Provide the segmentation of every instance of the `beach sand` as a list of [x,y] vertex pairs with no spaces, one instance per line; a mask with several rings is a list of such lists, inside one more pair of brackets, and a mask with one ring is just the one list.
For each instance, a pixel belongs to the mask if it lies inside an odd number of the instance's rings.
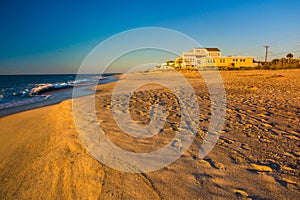
[[[227,94],[227,108],[226,121],[219,140],[213,150],[203,159],[198,159],[199,149],[211,118],[209,94],[203,80],[196,72],[184,74],[194,88],[199,101],[200,119],[199,130],[195,140],[187,151],[175,163],[153,172],[132,174],[118,171],[102,164],[92,157],[80,140],[73,121],[72,100],[67,100],[59,104],[32,110],[0,118],[0,199],[298,199],[300,192],[300,127],[299,123],[300,115],[300,70],[280,70],[276,71],[220,71],[222,76]],[[110,99],[115,83],[97,86],[96,101],[97,117],[108,138],[117,145],[126,150],[136,152],[157,150],[170,141],[174,136],[174,130],[178,129],[178,117],[180,112],[176,106],[175,97],[171,95],[169,90],[158,85],[141,88],[140,92],[136,92],[131,99],[131,117],[143,124],[147,124],[149,119],[148,111],[151,104],[155,101],[154,94],[158,95],[165,102],[170,114],[164,129],[160,133],[149,139],[136,139],[121,132],[113,120],[110,110]],[[167,72],[154,72],[159,76],[172,76]]]

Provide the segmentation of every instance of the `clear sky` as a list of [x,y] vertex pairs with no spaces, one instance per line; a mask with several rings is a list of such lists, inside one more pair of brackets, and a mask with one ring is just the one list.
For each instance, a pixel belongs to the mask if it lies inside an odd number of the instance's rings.
[[0,7],[0,74],[49,73],[75,73],[85,57],[98,43],[115,34],[129,29],[141,27],[164,27],[179,31],[195,39],[205,47],[217,47],[221,49],[223,55],[240,55],[255,56],[258,61],[264,57],[264,45],[270,45],[270,59],[277,57],[283,57],[289,52],[294,53],[295,57],[299,57],[300,44],[300,0],[233,0],[227,1],[207,0],[183,1],[169,0],[135,1],[116,1],[112,0],[106,1],[68,1],[64,0],[56,1],[38,0],[34,1],[30,0],[23,1],[9,0],[1,0]]

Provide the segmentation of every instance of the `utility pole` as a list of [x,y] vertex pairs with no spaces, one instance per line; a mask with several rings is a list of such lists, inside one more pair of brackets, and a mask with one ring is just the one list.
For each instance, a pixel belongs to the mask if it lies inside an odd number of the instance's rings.
[[265,65],[267,63],[268,49],[270,46],[268,45],[266,45],[264,46],[266,50],[265,51]]

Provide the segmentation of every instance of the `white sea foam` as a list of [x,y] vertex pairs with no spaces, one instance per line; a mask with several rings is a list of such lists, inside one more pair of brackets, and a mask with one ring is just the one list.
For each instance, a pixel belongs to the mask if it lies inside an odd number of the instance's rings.
[[65,82],[59,83],[49,84],[51,83],[38,84],[33,88],[31,89],[29,93],[28,92],[28,90],[25,92],[29,94],[29,96],[40,95],[38,94],[44,93],[48,91],[59,89],[68,88],[70,88],[76,85],[78,85],[90,82],[93,80],[100,80],[105,78],[102,76],[95,76],[91,78],[82,79],[74,81]]
[[25,105],[39,102],[44,101],[44,97],[36,97],[32,98],[28,98],[16,101],[13,101],[0,104],[0,110],[3,109],[11,108],[19,106],[21,106]]

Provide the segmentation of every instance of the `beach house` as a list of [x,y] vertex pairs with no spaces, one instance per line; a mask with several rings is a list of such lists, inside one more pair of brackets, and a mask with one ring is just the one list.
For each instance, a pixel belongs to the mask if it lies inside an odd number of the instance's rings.
[[221,56],[221,51],[217,48],[195,48],[187,52],[182,53],[181,58],[182,56],[182,67],[185,68],[195,67],[200,65],[201,58],[202,59],[208,57],[214,57]]
[[200,58],[199,62],[197,66],[201,68],[202,67],[217,67],[222,69],[235,68],[241,68],[254,67],[254,65],[253,61],[254,57],[233,56],[232,56],[215,56],[211,57],[206,57]]
[[[181,66],[181,68],[186,69],[198,67],[198,68],[211,67],[218,67],[223,69],[232,68],[254,67],[253,60],[254,57],[240,56],[222,56],[221,53],[220,49],[216,48],[195,48],[191,50],[187,52],[182,53],[180,57],[175,60],[175,66],[179,67],[179,62]],[[177,59],[178,62],[176,62]]]
[[174,68],[174,64],[175,62],[171,60],[169,60],[169,61],[161,63],[160,67],[158,68],[161,69],[169,69]]

